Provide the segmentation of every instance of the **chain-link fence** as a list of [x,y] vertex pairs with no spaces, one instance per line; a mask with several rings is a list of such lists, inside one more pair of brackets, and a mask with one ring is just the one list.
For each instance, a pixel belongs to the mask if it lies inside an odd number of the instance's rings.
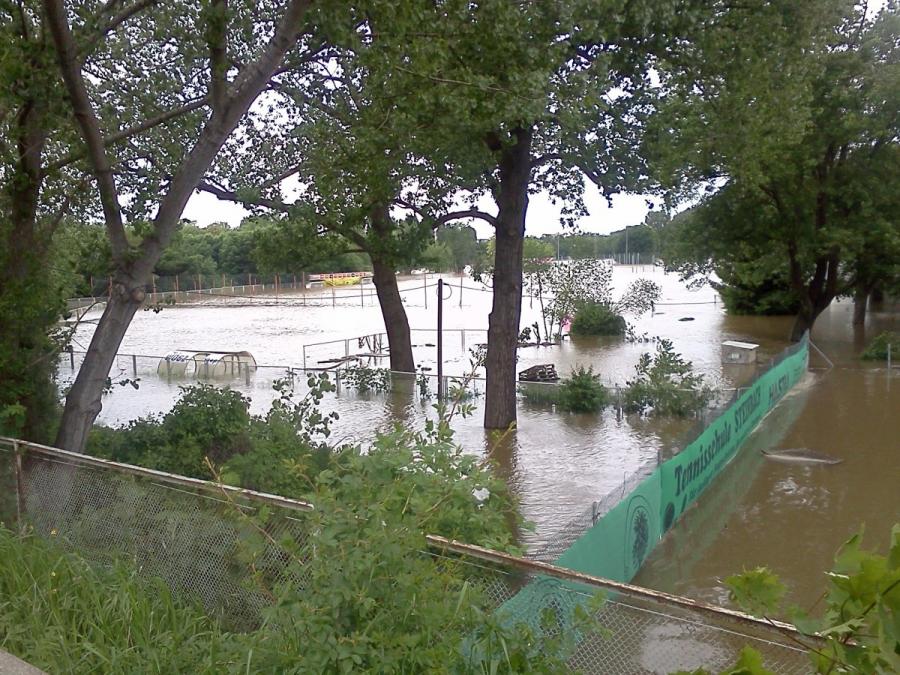
[[[258,626],[261,610],[272,601],[265,589],[286,582],[302,589],[307,580],[295,573],[287,577],[289,549],[315,550],[315,535],[305,522],[312,505],[294,500],[242,490],[7,439],[0,439],[0,521],[33,531],[98,565],[116,558],[128,560],[141,574],[161,577],[179,595],[201,602],[208,612],[236,630]],[[569,630],[575,607],[585,607],[594,592],[604,589],[610,596],[595,617],[601,630],[580,634],[570,662],[573,670],[591,673],[662,673],[701,667],[720,669],[734,664],[743,645],[751,645],[762,653],[767,667],[777,673],[809,673],[807,657],[790,628],[774,626],[731,612],[471,546],[429,536],[429,554],[437,566],[452,561],[456,570],[481,588],[506,620],[527,623],[540,632],[554,633]],[[245,545],[250,538],[263,543],[263,553],[247,559]],[[264,508],[266,515],[262,528],[257,517]]]

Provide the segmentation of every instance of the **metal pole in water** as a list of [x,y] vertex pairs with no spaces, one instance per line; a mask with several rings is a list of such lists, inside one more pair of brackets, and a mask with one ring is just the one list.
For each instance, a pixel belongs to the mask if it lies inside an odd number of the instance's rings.
[[891,364],[892,360],[891,347],[891,343],[892,342],[888,341],[887,346],[887,364],[888,374],[890,374],[892,366]]
[[438,401],[443,400],[444,393],[443,372],[443,312],[442,308],[443,302],[443,287],[444,283],[442,277],[437,280],[437,377],[438,375],[437,389]]
[[365,277],[361,277],[360,282],[360,292],[361,306],[363,307],[365,306],[364,297],[364,287]]
[[427,301],[427,272],[426,272],[424,273],[423,274],[423,280],[424,304],[426,310],[428,308]]
[[132,357],[133,373],[133,375],[136,379],[137,375],[137,369],[136,358],[137,358],[135,354],[133,354]]
[[461,274],[459,284],[459,306],[461,309],[462,305],[462,299],[463,281],[463,277]]

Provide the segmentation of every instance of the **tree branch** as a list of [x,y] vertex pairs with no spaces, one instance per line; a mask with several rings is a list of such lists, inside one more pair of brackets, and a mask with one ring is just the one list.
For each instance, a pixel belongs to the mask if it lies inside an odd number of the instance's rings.
[[[103,38],[115,30],[129,19],[152,5],[156,4],[157,0],[137,0],[134,4],[123,9],[117,14],[112,17],[101,27],[91,32],[78,51],[78,56],[80,64],[89,55]],[[109,0],[101,11],[100,15],[108,13],[118,4],[118,0]]]
[[450,212],[444,214],[435,220],[435,227],[453,220],[457,220],[467,218],[473,218],[480,219],[496,227],[497,225],[497,220],[493,215],[473,208],[473,209],[462,210]]
[[44,7],[57,52],[61,70],[71,103],[73,113],[88,151],[88,157],[97,182],[114,260],[120,264],[124,263],[128,245],[122,218],[115,179],[105,151],[105,141],[89,98],[83,78],[74,40],[67,18],[63,0],[44,0]]
[[[141,134],[180,116],[194,111],[207,105],[209,99],[205,97],[190,102],[180,107],[161,113],[155,117],[146,120],[138,124],[109,135],[104,138],[104,145],[108,147],[122,141]],[[53,171],[57,171],[83,158],[84,152],[75,152],[67,155],[46,167],[44,171],[45,176]]]
[[227,53],[227,37],[228,13],[227,0],[213,0],[206,14],[206,33],[210,59],[210,99],[213,110],[222,109],[227,99],[227,72],[228,68]]
[[289,214],[292,210],[292,206],[283,202],[262,197],[252,198],[239,196],[236,192],[228,190],[207,181],[200,181],[197,185],[197,189],[209,193],[221,200],[237,203],[247,207],[262,207]]

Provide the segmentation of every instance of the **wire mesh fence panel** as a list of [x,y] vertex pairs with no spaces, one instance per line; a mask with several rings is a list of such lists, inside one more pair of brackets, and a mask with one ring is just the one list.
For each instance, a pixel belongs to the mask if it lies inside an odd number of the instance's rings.
[[[243,498],[218,496],[212,492],[154,477],[132,475],[30,450],[25,457],[21,478],[22,525],[95,564],[108,564],[120,558],[129,562],[140,574],[162,578],[173,591],[202,604],[209,613],[222,619],[230,628],[243,629],[258,625],[261,610],[270,603],[267,586],[258,583],[260,571],[270,576],[271,586],[278,582],[285,569],[283,549],[276,543],[288,536],[296,545],[306,541],[307,533],[300,513],[277,511],[262,524],[256,522],[262,505]],[[0,456],[8,467],[15,457],[8,446],[0,446]],[[291,578],[293,584],[303,584],[302,578]],[[249,564],[251,549],[254,553],[253,563]],[[8,513],[8,506],[0,505]]]
[[[315,532],[308,526],[306,505],[279,497],[225,490],[222,486],[98,460],[39,446],[27,446],[18,482],[15,455],[11,442],[0,440],[0,518],[13,523],[19,500],[23,526],[96,564],[105,565],[116,559],[126,559],[140,574],[162,578],[179,595],[199,601],[212,614],[234,629],[251,629],[259,625],[262,610],[274,601],[270,590],[284,583],[301,590],[307,586],[303,565],[290,564],[299,555],[315,555]],[[425,555],[478,590],[478,596],[505,622],[528,625],[537,636],[567,637],[570,668],[584,673],[663,673],[703,667],[719,670],[733,665],[746,644],[761,652],[766,666],[776,674],[810,672],[805,652],[775,628],[716,612],[701,612],[663,597],[649,598],[650,592],[615,591],[597,611],[591,600],[598,589],[584,584],[576,574],[556,568],[562,579],[527,570],[537,564],[507,556],[511,563],[484,562],[476,557],[445,553],[433,546]],[[575,621],[580,609],[593,617],[590,627]],[[536,644],[555,649],[556,642],[539,640]]]
[[[580,583],[500,566],[483,565],[464,559],[458,569],[494,603],[495,611],[507,624],[526,623],[536,636],[567,639],[568,664],[573,671],[592,674],[665,674],[681,670],[690,671],[703,668],[717,673],[735,666],[744,647],[750,646],[761,654],[765,666],[774,673],[792,675],[812,672],[811,662],[802,641],[806,639],[761,622],[743,620],[724,613],[704,613],[671,603],[662,597],[654,599],[620,591],[607,594],[597,610],[595,599],[599,590]],[[548,644],[555,649],[559,648],[555,641],[542,641],[537,644]],[[579,618],[579,609],[586,615]]]

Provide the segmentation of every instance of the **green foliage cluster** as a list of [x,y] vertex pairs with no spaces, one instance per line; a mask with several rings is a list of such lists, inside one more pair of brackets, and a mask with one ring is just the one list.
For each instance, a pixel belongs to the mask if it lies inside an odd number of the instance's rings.
[[[811,658],[817,673],[853,672],[885,674],[900,672],[900,524],[892,528],[888,554],[882,555],[862,549],[862,530],[847,541],[836,554],[834,567],[828,575],[825,612],[820,616],[814,617],[797,608],[783,608],[783,600],[786,589],[777,577],[764,567],[730,577],[726,581],[731,591],[731,598],[743,608],[759,616],[786,614],[804,635],[821,635],[825,643],[809,644]],[[764,670],[753,670],[761,675]]]
[[[157,277],[183,276],[181,288],[190,288],[189,278],[204,280],[204,286],[220,284],[221,277],[243,277],[280,272],[298,274],[302,271],[322,273],[371,270],[367,255],[345,252],[340,248],[307,245],[305,255],[296,255],[284,239],[276,221],[269,218],[250,217],[235,229],[221,222],[201,228],[189,222],[182,223],[153,270]],[[84,297],[101,293],[114,269],[109,243],[102,228],[94,224],[66,223],[57,236],[61,249],[58,264],[66,270],[70,296]],[[137,242],[141,225],[127,230],[128,237]],[[285,255],[286,250],[291,252],[292,257]],[[93,289],[90,282],[93,277]]]
[[181,388],[181,395],[169,413],[134,420],[121,430],[98,426],[93,430],[89,439],[88,449],[91,454],[113,460],[145,466],[177,474],[205,478],[212,477],[204,461],[207,456],[217,463],[224,462],[236,455],[249,450],[251,446],[251,417],[249,413],[249,399],[230,389],[201,384]]
[[354,388],[360,393],[370,392],[381,393],[391,390],[391,374],[388,368],[375,368],[362,364],[351,364],[341,370],[342,383],[348,387]]
[[600,382],[592,367],[586,369],[579,365],[570,375],[559,384],[520,383],[518,389],[523,399],[530,403],[546,405],[551,404],[555,405],[561,410],[578,413],[596,413],[609,403],[609,394],[607,390]]
[[572,335],[583,336],[618,336],[626,334],[627,325],[625,319],[621,315],[614,312],[606,305],[591,302],[579,306],[572,321],[571,330]]
[[712,397],[712,392],[704,383],[702,375],[695,374],[691,363],[675,352],[671,341],[660,338],[657,342],[657,347],[655,355],[647,353],[642,354],[636,367],[636,377],[628,382],[623,394],[623,406],[626,411],[632,413],[683,417],[695,414],[705,409]]
[[[568,233],[557,235],[546,234],[541,237],[541,241],[546,243],[551,251],[551,257],[555,257],[558,249],[560,259],[582,259],[611,257],[626,253],[626,242],[625,229],[608,234],[586,233]],[[654,212],[650,212],[647,219],[654,224],[641,224],[628,227],[627,252],[631,254],[640,254],[642,263],[650,263],[652,254],[658,250],[658,239],[659,229],[668,220],[664,214],[654,214],[659,218],[653,219]]]
[[525,284],[529,292],[539,299],[545,332],[548,340],[552,338],[559,339],[565,320],[576,316],[583,307],[598,306],[587,310],[588,316],[595,317],[602,307],[612,314],[617,315],[627,312],[639,314],[650,310],[661,295],[661,288],[655,282],[645,279],[638,279],[632,282],[618,299],[613,299],[612,274],[612,264],[609,260],[593,259],[580,259],[546,264],[534,264],[528,267],[525,277]]
[[559,405],[562,409],[578,413],[595,413],[604,407],[609,401],[608,393],[605,387],[601,384],[591,368],[578,367],[572,371],[571,375],[559,385],[560,389]]
[[860,358],[867,360],[875,360],[882,361],[887,359],[888,353],[888,345],[890,345],[892,360],[900,361],[900,334],[889,331],[885,331],[874,338],[861,354]]

